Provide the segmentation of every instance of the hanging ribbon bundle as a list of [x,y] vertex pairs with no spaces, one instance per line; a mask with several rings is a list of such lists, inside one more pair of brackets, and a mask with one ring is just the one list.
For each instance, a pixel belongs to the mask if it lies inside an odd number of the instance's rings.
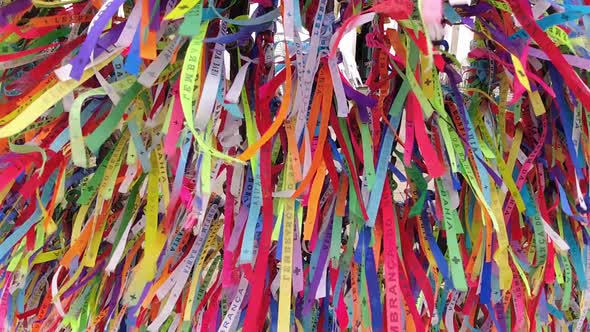
[[[590,167],[590,6],[573,1],[482,0],[475,4],[451,4],[437,0],[319,1],[107,0],[11,0],[0,2],[0,317],[3,331],[441,331],[588,331],[590,307]],[[459,62],[442,36],[445,26],[464,26],[475,34],[466,60]]]

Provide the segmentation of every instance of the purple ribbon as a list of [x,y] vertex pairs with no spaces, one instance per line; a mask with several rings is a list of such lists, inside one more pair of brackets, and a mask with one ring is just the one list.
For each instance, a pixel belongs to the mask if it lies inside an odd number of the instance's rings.
[[[319,286],[322,276],[322,274],[326,272],[323,267],[326,265],[327,257],[329,252],[332,229],[332,220],[330,221],[325,232],[321,248],[318,248],[321,250],[319,255],[316,267],[315,272],[311,281],[310,286],[306,295],[303,307],[303,314],[307,316],[310,312],[315,299],[316,292]],[[330,220],[334,219],[333,218],[333,211],[331,216]]]
[[159,1],[154,0],[150,0],[149,3],[150,15],[149,30],[152,31],[157,32],[160,28],[161,21],[160,14],[160,10],[162,7]]
[[369,122],[369,115],[366,109],[371,109],[378,103],[375,99],[369,96],[363,94],[359,92],[353,88],[345,77],[341,73],[342,81],[344,89],[345,94],[347,98],[355,101],[359,107],[359,114],[363,123]]
[[493,6],[492,6],[488,3],[478,3],[477,5],[473,6],[465,5],[461,5],[455,6],[456,9],[461,11],[465,13],[465,16],[479,16],[484,13],[494,8]]
[[3,7],[0,7],[0,28],[2,28],[9,24],[9,17],[10,17],[22,11],[31,6],[32,2],[31,0],[17,0]]
[[228,35],[209,38],[204,39],[204,42],[208,43],[227,44],[232,43],[236,41],[248,39],[252,33],[260,32],[266,30],[270,27],[271,23],[266,23],[258,25],[245,26],[236,33]]
[[[90,61],[90,55],[99,41],[101,35],[106,25],[119,8],[124,2],[124,0],[114,0],[111,2],[107,2],[96,15],[88,32],[88,35],[86,39],[83,43],[78,54],[70,63],[72,65],[72,69],[70,75],[73,79],[79,80],[82,76],[85,67]],[[94,57],[98,56],[95,52]]]
[[84,274],[82,274],[81,280],[71,287],[71,288],[64,292],[63,297],[66,298],[70,296],[84,286],[91,280],[100,272],[102,272],[103,269],[107,262],[107,260],[102,260],[90,273],[84,272]]

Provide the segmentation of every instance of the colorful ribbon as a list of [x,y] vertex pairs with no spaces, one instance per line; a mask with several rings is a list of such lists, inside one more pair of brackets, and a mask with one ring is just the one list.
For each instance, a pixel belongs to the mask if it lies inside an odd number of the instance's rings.
[[[115,0],[69,1],[13,0],[0,3],[0,246],[0,318],[2,331],[473,331],[587,331],[590,327],[590,234],[590,95],[589,6],[576,2],[485,0],[472,4],[427,0],[335,1]],[[445,26],[462,25],[474,32],[474,39],[457,42],[470,45],[466,60],[457,59],[442,36]]]

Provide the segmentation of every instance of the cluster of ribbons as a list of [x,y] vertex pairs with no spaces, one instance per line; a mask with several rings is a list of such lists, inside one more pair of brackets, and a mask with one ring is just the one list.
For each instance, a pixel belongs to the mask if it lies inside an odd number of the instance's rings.
[[[483,0],[475,4],[450,4],[435,0],[306,0],[163,0],[11,0],[0,2],[0,322],[2,331],[587,331],[590,327],[590,171],[590,6],[575,0]],[[463,25],[475,33],[466,62],[458,63],[446,40],[437,39],[444,26]],[[350,51],[357,44],[370,56],[359,61]]]

